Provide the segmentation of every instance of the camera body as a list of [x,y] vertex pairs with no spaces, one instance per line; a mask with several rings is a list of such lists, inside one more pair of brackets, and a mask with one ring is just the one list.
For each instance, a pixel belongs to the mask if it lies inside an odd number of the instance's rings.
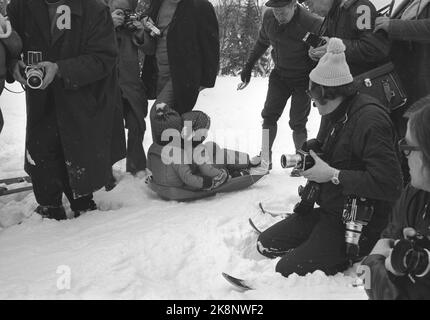
[[281,156],[281,166],[285,169],[289,168],[293,168],[300,171],[305,171],[311,168],[315,165],[315,161],[310,154],[310,150],[313,150],[319,157],[323,157],[324,154],[322,150],[322,146],[321,142],[316,139],[311,139],[303,144],[302,148],[294,155],[285,154]]
[[144,16],[143,13],[139,12],[136,12],[130,9],[125,9],[123,10],[124,16],[124,28],[128,29],[128,30],[133,32],[137,30],[137,29],[132,23],[136,21],[140,21]]
[[401,274],[406,274],[412,276],[422,277],[428,274],[430,270],[430,240],[428,237],[418,233],[415,237],[407,239],[403,239],[396,243],[391,254],[391,264],[394,270],[395,271]]
[[359,243],[363,230],[368,224],[371,220],[373,216],[374,212],[374,201],[359,197],[353,196],[348,196],[346,200],[344,205],[343,216],[343,221],[346,227],[345,235],[346,251],[348,257],[353,258],[358,258],[360,254],[360,248]]
[[[301,171],[305,171],[311,168],[315,165],[315,161],[310,154],[310,150],[313,150],[319,157],[323,157],[322,145],[320,141],[315,138],[304,143],[301,149],[294,155],[281,155],[281,166],[284,168],[290,168],[294,167],[295,170]],[[298,193],[301,198],[301,202],[297,203],[293,211],[298,214],[307,214],[312,211],[319,196],[321,187],[317,182],[308,181],[306,185],[299,187]]]
[[45,75],[45,69],[37,66],[39,62],[42,62],[42,52],[34,51],[27,51],[27,65],[24,70],[24,74],[26,81],[28,87],[35,90],[40,89],[43,85],[43,79]]
[[317,48],[326,44],[327,43],[325,39],[321,37],[316,34],[308,31],[302,40],[303,41],[310,46],[314,48]]

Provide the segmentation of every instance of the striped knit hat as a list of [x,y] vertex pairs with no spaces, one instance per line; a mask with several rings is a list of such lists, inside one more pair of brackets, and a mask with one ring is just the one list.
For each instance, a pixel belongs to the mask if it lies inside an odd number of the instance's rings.
[[331,38],[328,44],[327,52],[320,60],[317,66],[312,71],[310,74],[310,80],[320,85],[328,87],[336,87],[345,85],[353,82],[353,78],[351,74],[350,69],[346,61],[345,52],[346,48],[341,39],[335,38]]

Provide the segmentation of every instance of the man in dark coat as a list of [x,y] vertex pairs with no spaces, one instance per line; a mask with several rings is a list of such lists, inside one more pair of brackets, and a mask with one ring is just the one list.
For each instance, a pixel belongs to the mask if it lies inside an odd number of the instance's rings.
[[[325,18],[324,22],[321,27],[320,34],[329,37],[334,37],[342,39],[346,47],[346,58],[353,77],[370,70],[378,66],[387,60],[390,46],[388,39],[382,35],[373,33],[377,13],[374,5],[368,0],[307,0],[311,10]],[[309,52],[311,58],[318,61],[326,52],[327,45],[317,48],[312,48]]]
[[[303,40],[307,32],[317,33],[323,19],[312,14],[294,0],[270,0],[265,5],[270,8],[265,11],[258,38],[250,55],[241,73],[241,79],[243,83],[249,83],[251,79],[251,74],[255,64],[269,47],[272,46],[272,56],[275,66],[270,76],[266,101],[261,114],[263,119],[262,151],[260,155],[251,159],[254,165],[260,165],[254,172],[267,173],[271,168],[271,150],[277,134],[277,123],[283,112],[287,102],[291,96],[290,119],[289,123],[293,134],[293,140],[297,151],[307,139],[307,132],[306,125],[311,106],[310,99],[306,93],[309,80],[308,76],[315,64],[307,55],[309,47]],[[268,131],[268,146],[266,140],[266,131]]]
[[[395,146],[395,133],[387,111],[377,100],[369,96],[357,93],[353,88],[353,79],[345,60],[345,47],[339,39],[333,38],[329,40],[328,51],[310,75],[310,93],[321,115],[326,115],[329,122],[329,134],[321,141],[324,161],[311,151],[316,164],[311,168],[303,172],[303,176],[319,186],[320,190],[313,195],[320,208],[314,209],[302,200],[301,210],[296,209],[293,215],[276,224],[261,234],[258,241],[258,251],[269,258],[282,257],[275,269],[285,276],[295,273],[302,275],[320,270],[330,275],[343,271],[348,267],[350,260],[354,261],[361,256],[368,254],[388,221],[388,216],[391,205],[400,196],[402,184],[401,173]],[[345,223],[358,221],[368,222],[360,237],[358,254],[353,250],[347,251],[345,240]],[[344,216],[345,204],[349,198],[364,199],[374,208],[373,216],[362,217]],[[350,247],[356,250],[357,246]]]
[[111,154],[111,147],[116,138],[113,131],[115,107],[118,103],[118,82],[116,72],[117,52],[114,29],[111,16],[108,8],[96,0],[61,0],[57,1],[31,0],[12,0],[7,9],[12,25],[23,40],[24,61],[16,60],[10,64],[10,69],[17,81],[26,84],[22,73],[29,56],[29,51],[42,53],[42,62],[37,65],[44,69],[43,86],[38,90],[27,88],[27,120],[25,168],[32,179],[34,192],[39,206],[37,212],[50,218],[65,219],[66,215],[62,204],[62,193],[67,196],[76,215],[96,208],[92,198],[92,192],[104,186],[109,179],[112,161],[124,156]]
[[[153,0],[149,9],[149,15],[161,31],[161,36],[147,38],[153,40],[145,42],[147,63],[155,58],[157,68],[150,68],[151,73],[157,70],[157,82],[156,86],[157,96],[156,104],[165,103],[181,114],[191,111],[195,106],[199,93],[202,89],[214,87],[219,67],[219,44],[218,23],[214,8],[208,0]],[[153,74],[146,72],[144,67],[143,74],[144,81],[153,78]],[[155,115],[151,109],[151,118]],[[153,55],[152,59],[147,55]]]

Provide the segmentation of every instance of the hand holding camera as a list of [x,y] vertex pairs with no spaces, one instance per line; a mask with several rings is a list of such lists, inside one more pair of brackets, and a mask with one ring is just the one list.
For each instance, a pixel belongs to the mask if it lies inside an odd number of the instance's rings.
[[427,236],[417,233],[413,228],[405,228],[404,233],[405,239],[399,240],[396,242],[391,253],[385,262],[386,269],[396,276],[408,275],[412,277],[422,277],[428,274],[430,270],[430,240]]
[[112,17],[115,29],[116,28],[117,28],[124,25],[124,21],[125,19],[123,10],[119,9],[117,9],[112,12]]

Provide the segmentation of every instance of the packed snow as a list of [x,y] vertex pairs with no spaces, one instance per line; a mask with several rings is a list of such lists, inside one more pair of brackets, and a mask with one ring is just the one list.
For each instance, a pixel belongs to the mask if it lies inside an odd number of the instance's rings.
[[[305,182],[302,178],[291,178],[288,170],[282,170],[278,160],[282,153],[292,153],[294,149],[288,122],[288,105],[279,123],[278,137],[274,147],[274,168],[271,174],[247,190],[189,203],[167,202],[159,199],[146,185],[143,177],[135,178],[125,173],[125,162],[115,164],[115,174],[121,182],[112,192],[99,191],[94,196],[100,210],[83,215],[79,218],[60,222],[43,219],[33,212],[37,205],[31,192],[0,198],[0,299],[245,299],[366,299],[365,289],[352,285],[358,280],[353,270],[329,277],[318,271],[303,277],[293,275],[286,279],[274,271],[277,260],[270,260],[259,255],[256,249],[257,234],[249,225],[248,218],[252,217],[260,227],[268,226],[281,219],[262,215],[258,207],[260,201],[282,206],[291,211],[298,198],[297,187]],[[216,88],[202,92],[195,109],[207,112],[212,118],[211,139],[224,146],[255,154],[260,150],[261,112],[265,100],[268,78],[255,78],[245,90],[237,91],[238,78],[222,77],[217,80]],[[18,95],[5,92],[0,99],[6,125],[0,136],[0,179],[24,175],[23,168],[25,129],[25,100],[23,94]],[[245,293],[237,291],[223,279],[222,272],[249,280],[256,289]],[[308,125],[309,137],[315,137],[319,124],[319,114],[313,108]],[[149,128],[143,142],[147,151],[151,141]],[[10,89],[18,91],[21,87],[8,85]],[[62,281],[70,274],[70,283]]]

